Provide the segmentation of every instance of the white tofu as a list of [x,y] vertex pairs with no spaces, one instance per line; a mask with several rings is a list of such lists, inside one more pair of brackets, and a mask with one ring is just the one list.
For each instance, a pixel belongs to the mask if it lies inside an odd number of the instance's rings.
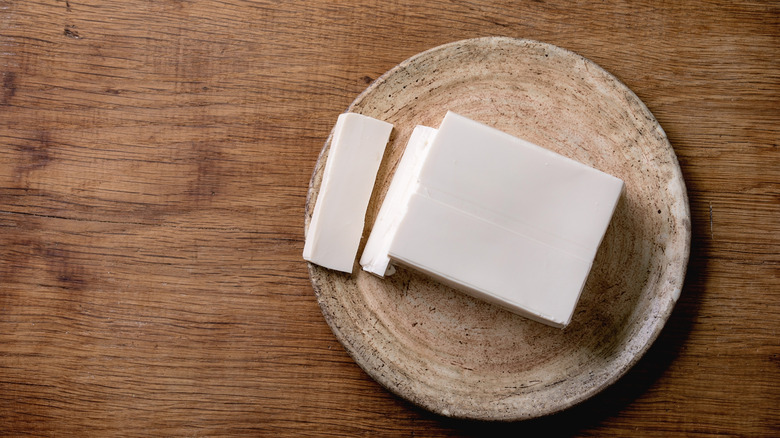
[[334,130],[319,192],[307,233],[303,254],[303,259],[327,268],[351,273],[363,231],[366,211],[381,160],[393,126],[389,123],[354,113],[344,113],[339,116]]
[[381,277],[394,273],[388,253],[390,245],[394,237],[399,224],[406,211],[410,196],[417,186],[417,177],[423,164],[431,143],[437,131],[433,128],[417,125],[413,131],[397,167],[360,259],[360,263],[365,271],[369,272]]
[[514,312],[556,327],[564,327],[569,323],[595,256],[623,189],[623,182],[619,179],[530,143],[451,112],[445,116],[418,176],[418,183],[390,246],[389,255],[395,261],[427,273],[474,296],[502,306]]

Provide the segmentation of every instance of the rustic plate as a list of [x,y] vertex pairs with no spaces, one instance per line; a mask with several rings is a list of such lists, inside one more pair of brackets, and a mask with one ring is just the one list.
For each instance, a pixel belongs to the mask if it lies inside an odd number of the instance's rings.
[[[411,131],[417,123],[437,127],[448,109],[538,144],[623,179],[627,186],[600,249],[570,326],[562,330],[542,325],[455,291],[403,267],[386,281],[363,272],[357,263],[351,276],[309,264],[310,277],[326,320],[347,351],[370,376],[391,391],[423,407],[446,416],[492,420],[520,420],[553,413],[587,399],[622,376],[648,348],[660,332],[681,292],[690,246],[690,219],[685,187],[677,159],[661,127],[640,99],[618,80],[592,62],[569,51],[541,42],[496,37],[461,41],[437,47],[406,60],[375,81],[347,109],[395,124],[368,210],[361,251]],[[330,138],[317,163],[309,188],[306,210],[306,227],[317,198]]]

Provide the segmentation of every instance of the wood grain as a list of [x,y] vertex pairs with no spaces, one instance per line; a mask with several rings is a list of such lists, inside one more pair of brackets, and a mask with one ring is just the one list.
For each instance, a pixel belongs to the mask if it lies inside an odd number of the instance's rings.
[[[34,435],[401,435],[459,436],[531,432],[605,436],[690,434],[770,436],[780,431],[780,110],[780,2],[470,2],[437,0],[351,3],[243,1],[0,0],[0,435]],[[318,154],[336,117],[373,79],[410,55],[446,42],[487,35],[532,38],[570,49],[596,62],[627,84],[652,110],[675,148],[688,186],[694,235],[690,266],[681,299],[661,337],[641,362],[614,386],[592,400],[556,416],[518,424],[489,424],[446,420],[412,406],[386,392],[355,365],[331,333],[317,305],[301,255],[305,193]]]

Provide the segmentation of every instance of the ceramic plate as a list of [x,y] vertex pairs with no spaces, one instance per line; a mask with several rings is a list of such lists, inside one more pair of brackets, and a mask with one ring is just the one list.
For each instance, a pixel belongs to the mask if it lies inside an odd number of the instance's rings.
[[[583,401],[615,381],[633,365],[657,337],[680,294],[690,248],[690,219],[685,187],[677,159],[661,127],[640,99],[617,79],[592,62],[569,51],[545,43],[507,38],[481,38],[443,45],[407,59],[374,82],[347,109],[390,122],[395,126],[382,163],[367,214],[362,249],[407,141],[416,124],[437,127],[448,109],[542,146],[625,180],[626,189],[603,241],[570,325],[562,330],[534,322],[468,296],[402,267],[385,281],[362,271],[356,261],[352,276],[310,265],[310,276],[322,311],[333,332],[356,362],[385,388],[418,405],[445,416],[490,420],[520,420],[553,413]],[[329,138],[317,163],[309,188],[306,210],[306,227],[316,201],[329,145]]]

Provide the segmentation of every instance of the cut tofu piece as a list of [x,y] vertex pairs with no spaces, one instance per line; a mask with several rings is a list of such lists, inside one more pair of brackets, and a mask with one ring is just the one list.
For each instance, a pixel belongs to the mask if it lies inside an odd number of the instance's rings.
[[556,327],[565,327],[570,321],[597,251],[623,189],[623,182],[619,179],[540,147],[449,111],[445,117],[434,139],[418,177],[418,181],[390,247],[389,254],[393,260],[431,275],[474,296],[502,306],[516,313]]
[[364,226],[366,211],[381,160],[393,126],[389,123],[354,113],[344,113],[339,116],[333,134],[320,189],[306,236],[303,254],[303,259],[327,268],[351,273],[357,253]]
[[413,130],[397,167],[360,259],[360,263],[365,271],[369,272],[381,277],[392,274],[394,270],[390,263],[388,251],[399,224],[404,214],[411,195],[418,183],[417,178],[437,129],[419,125]]

